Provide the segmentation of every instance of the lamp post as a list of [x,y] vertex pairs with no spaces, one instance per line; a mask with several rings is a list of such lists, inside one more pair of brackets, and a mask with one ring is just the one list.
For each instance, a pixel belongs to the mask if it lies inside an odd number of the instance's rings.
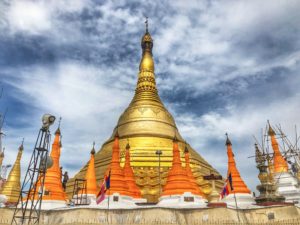
[[159,172],[159,197],[161,194],[161,179],[160,164],[160,158],[162,154],[162,151],[161,150],[157,150],[156,153],[157,156],[158,154],[159,168],[158,166]]

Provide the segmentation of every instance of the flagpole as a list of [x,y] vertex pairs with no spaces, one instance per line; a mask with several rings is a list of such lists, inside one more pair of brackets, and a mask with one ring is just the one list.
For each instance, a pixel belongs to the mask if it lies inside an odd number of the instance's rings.
[[240,219],[238,210],[237,201],[235,193],[235,191],[233,191],[235,201],[236,209],[238,220],[240,223]]
[[109,191],[108,198],[108,211],[109,209],[110,197],[110,189],[107,191]]

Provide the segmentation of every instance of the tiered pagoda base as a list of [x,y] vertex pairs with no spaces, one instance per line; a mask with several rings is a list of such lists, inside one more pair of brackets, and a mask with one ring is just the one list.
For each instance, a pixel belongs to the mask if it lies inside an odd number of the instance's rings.
[[298,180],[294,177],[288,172],[283,172],[281,173],[275,173],[274,175],[274,179],[276,183],[278,193],[284,197],[285,197],[285,202],[291,203],[300,204],[300,190]]
[[248,209],[257,207],[253,197],[251,194],[243,193],[237,193],[236,192],[235,197],[233,193],[225,197],[225,198],[221,201],[226,203],[228,208],[229,208]]
[[158,207],[169,208],[206,208],[207,206],[207,200],[204,199],[200,196],[195,195],[189,192],[186,192],[182,195],[176,195],[164,196],[160,197],[159,202],[157,205]]

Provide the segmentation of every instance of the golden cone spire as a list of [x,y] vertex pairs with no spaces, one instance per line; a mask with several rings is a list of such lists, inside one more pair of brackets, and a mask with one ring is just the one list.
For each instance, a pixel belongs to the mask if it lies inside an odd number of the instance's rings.
[[93,144],[93,149],[92,147],[91,153],[90,160],[88,164],[88,167],[85,178],[86,180],[86,184],[87,194],[93,194],[97,195],[97,189],[96,178],[95,169],[94,160],[95,150],[94,145],[95,147],[95,141]]
[[169,170],[166,184],[163,188],[163,191],[162,196],[169,195],[181,195],[185,193],[186,192],[190,192],[195,194],[196,191],[189,179],[187,172],[182,166],[181,164],[180,153],[178,146],[178,142],[176,136],[175,137],[173,141],[173,157],[172,168]]
[[[44,190],[43,200],[59,200],[64,201],[66,200],[66,196],[62,186],[61,175],[60,163],[61,145],[61,140],[60,142],[61,135],[60,131],[60,127],[59,125],[55,133],[55,137],[52,146],[51,154],[50,155],[53,161],[53,164],[46,172],[44,184]],[[37,186],[37,190],[39,190],[40,183],[38,183]]]
[[20,183],[21,176],[21,172],[20,163],[23,151],[23,141],[19,148],[16,160],[8,176],[8,178],[3,187],[0,193],[1,194],[6,196],[7,198],[7,203],[10,204],[17,204],[21,189],[21,181]]
[[130,146],[128,142],[126,146],[125,161],[124,170],[125,180],[128,186],[129,190],[130,196],[134,198],[141,198],[141,192],[137,186],[135,180],[134,174],[130,164]]
[[278,143],[275,136],[276,135],[269,122],[268,120],[269,128],[269,129],[268,133],[271,138],[271,142],[274,153],[273,161],[274,167],[274,172],[276,173],[287,172],[288,170],[288,165],[286,161],[283,157],[279,149]]
[[229,193],[251,193],[247,186],[242,179],[236,165],[233,152],[232,149],[232,145],[230,140],[229,139],[227,134],[226,133],[227,138],[226,141],[228,160],[228,167],[227,178],[231,173],[232,181],[232,185],[233,189],[232,191],[228,180],[228,182],[227,182]]

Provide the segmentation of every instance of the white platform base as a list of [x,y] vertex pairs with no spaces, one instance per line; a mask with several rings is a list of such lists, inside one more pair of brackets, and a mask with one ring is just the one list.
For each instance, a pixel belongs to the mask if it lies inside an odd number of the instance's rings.
[[[242,209],[257,208],[256,203],[252,195],[250,194],[242,193],[238,193],[236,194],[230,194],[223,199],[222,198],[222,202],[224,202],[227,204],[227,208],[235,208]],[[236,198],[236,202],[235,200]]]
[[206,208],[207,206],[207,200],[202,198],[203,197],[199,196],[193,194],[189,192],[186,192],[182,195],[178,195],[164,196],[160,197],[159,202],[157,205],[158,207],[169,208]]
[[[94,195],[88,195],[87,200],[89,204],[87,205],[82,205],[77,207],[88,208],[109,209],[133,209],[138,208],[140,207],[134,203],[139,202],[140,202],[140,200],[138,199],[133,199],[132,197],[120,195],[119,193],[113,193],[115,194],[109,196],[105,196],[105,199],[99,204],[96,203],[96,196]],[[141,201],[142,201],[144,202],[143,198]],[[73,206],[76,207],[78,206],[75,205]]]
[[274,179],[277,186],[277,190],[279,194],[285,197],[285,201],[288,202],[299,204],[300,202],[300,188],[297,179],[289,173],[288,172],[284,172],[282,173],[278,173],[274,174]]
[[[44,210],[48,210],[59,209],[67,207],[66,201],[58,200],[42,200],[41,209]],[[31,207],[31,201],[29,201],[28,204],[27,208]],[[21,207],[20,204],[18,205],[19,209]]]

